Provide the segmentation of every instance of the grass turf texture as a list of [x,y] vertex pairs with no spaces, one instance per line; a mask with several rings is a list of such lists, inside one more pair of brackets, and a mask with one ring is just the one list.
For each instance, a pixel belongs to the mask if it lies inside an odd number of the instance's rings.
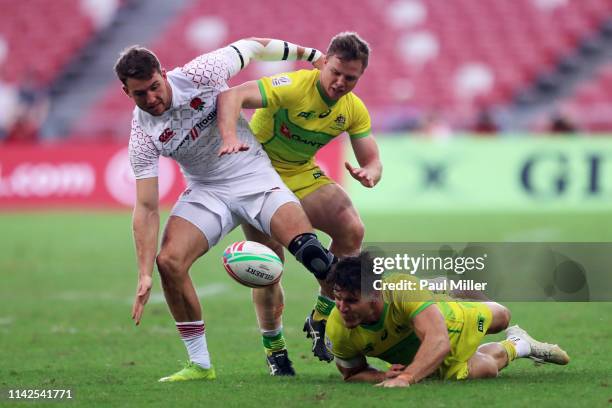
[[[366,384],[344,384],[333,365],[315,361],[301,330],[304,319],[315,301],[316,284],[309,274],[290,259],[283,280],[286,294],[285,335],[298,376],[294,378],[270,378],[264,362],[264,355],[251,304],[249,290],[230,280],[219,262],[224,246],[242,237],[235,231],[195,265],[191,273],[196,287],[201,291],[209,347],[218,376],[218,381],[159,385],[157,379],[178,370],[187,356],[165,305],[157,274],[152,295],[140,327],[134,327],[130,319],[131,302],[137,281],[129,213],[10,213],[0,215],[0,351],[0,404],[7,403],[7,389],[72,389],[74,397],[69,406],[167,406],[171,404],[225,406],[280,405],[371,406],[422,405],[430,407],[493,406],[609,406],[612,395],[611,361],[612,303],[512,303],[513,319],[538,339],[560,342],[573,359],[568,367],[536,366],[522,359],[504,371],[499,379],[461,382],[428,381],[407,389],[378,389]],[[612,230],[602,227],[601,220],[611,219],[609,212],[588,215],[561,214],[460,214],[364,215],[368,241],[588,241],[612,241]]]

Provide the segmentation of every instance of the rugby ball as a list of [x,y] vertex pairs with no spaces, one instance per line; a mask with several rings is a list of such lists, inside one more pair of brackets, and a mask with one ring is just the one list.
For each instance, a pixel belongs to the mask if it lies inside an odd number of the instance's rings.
[[223,265],[229,276],[241,284],[248,287],[255,288],[263,287],[274,284],[280,280],[283,269],[283,265],[281,260],[274,251],[262,244],[251,241],[240,241],[229,245],[224,251],[222,259]]

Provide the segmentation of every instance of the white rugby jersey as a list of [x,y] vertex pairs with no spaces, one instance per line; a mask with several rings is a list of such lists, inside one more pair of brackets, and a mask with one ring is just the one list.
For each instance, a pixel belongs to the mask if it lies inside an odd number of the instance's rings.
[[137,179],[157,177],[159,155],[169,157],[177,161],[188,182],[197,181],[216,181],[251,173],[262,167],[270,164],[258,141],[254,137],[245,118],[241,114],[237,127],[237,137],[242,142],[246,143],[251,147],[248,151],[217,157],[222,142],[217,123],[216,97],[219,93],[228,88],[227,81],[241,69],[241,58],[235,49],[229,46],[200,56],[182,67],[178,67],[167,73],[168,81],[172,89],[172,106],[162,116],[153,116],[135,106],[129,144],[129,155],[133,171]]

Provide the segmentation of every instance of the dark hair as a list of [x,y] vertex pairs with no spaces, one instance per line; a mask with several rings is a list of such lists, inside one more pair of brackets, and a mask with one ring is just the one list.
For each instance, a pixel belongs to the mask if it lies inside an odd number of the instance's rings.
[[153,52],[142,46],[134,45],[123,50],[115,64],[114,69],[117,76],[122,82],[125,85],[128,79],[131,78],[141,80],[146,80],[151,79],[155,72],[161,73],[161,66],[157,57]]
[[333,37],[326,52],[327,56],[335,55],[337,57],[342,60],[349,61],[357,60],[361,61],[364,69],[367,67],[370,50],[368,43],[363,40],[356,32],[342,32]]
[[355,293],[360,293],[363,295],[371,295],[373,291],[373,284],[376,279],[380,279],[380,276],[375,275],[373,271],[373,259],[369,252],[363,252],[356,256],[342,258],[333,266],[325,281],[335,290],[340,290]]

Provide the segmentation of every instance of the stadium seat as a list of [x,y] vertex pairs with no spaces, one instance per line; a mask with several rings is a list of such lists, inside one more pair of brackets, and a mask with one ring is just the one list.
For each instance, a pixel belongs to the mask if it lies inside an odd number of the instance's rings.
[[[166,67],[174,67],[210,49],[185,40],[189,27],[201,17],[213,17],[222,22],[226,35],[219,39],[219,45],[244,37],[254,36],[283,38],[293,42],[311,45],[324,49],[331,37],[339,31],[355,29],[372,45],[373,53],[368,71],[356,91],[376,115],[374,126],[383,126],[386,112],[391,112],[400,101],[425,112],[432,109],[456,118],[458,112],[473,112],[495,105],[509,102],[516,93],[567,57],[583,38],[596,30],[604,20],[612,15],[612,2],[605,0],[550,2],[531,0],[457,0],[453,1],[417,0],[379,3],[365,0],[334,4],[334,14],[328,13],[325,7],[301,7],[293,3],[264,0],[211,2],[197,0],[170,23],[168,29],[150,44]],[[131,114],[131,104],[117,89],[108,92],[83,120],[89,130],[98,126],[108,127],[107,117],[112,117],[125,138]],[[491,74],[491,86],[483,86],[468,97],[461,97],[455,83],[457,74],[466,66],[478,66]],[[235,84],[258,76],[255,68],[249,67],[231,82]],[[405,92],[392,88],[399,82],[408,88]],[[416,38],[416,44],[405,44]],[[412,57],[406,58],[406,48]],[[460,118],[464,123],[471,118]]]
[[585,81],[578,85],[568,97],[559,101],[557,105],[563,109],[570,112],[579,122],[580,128],[585,131],[594,132],[609,131],[612,127],[612,118],[609,113],[612,109],[612,63],[607,63],[596,72],[590,80]]
[[4,38],[9,45],[5,61],[0,67],[0,80],[17,84],[25,81],[27,76],[36,75],[38,84],[46,85],[56,78],[61,70],[78,50],[85,45],[95,31],[93,21],[84,11],[80,0],[57,0],[53,1],[39,0],[16,1],[10,0],[0,0],[0,37]]

